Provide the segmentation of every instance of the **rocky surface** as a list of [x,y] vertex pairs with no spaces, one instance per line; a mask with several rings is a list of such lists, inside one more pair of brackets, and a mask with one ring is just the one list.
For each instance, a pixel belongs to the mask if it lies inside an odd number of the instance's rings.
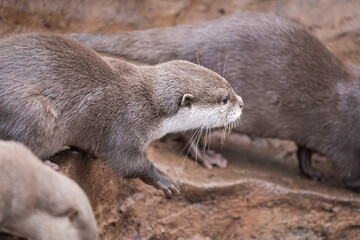
[[[315,166],[325,172],[328,182],[321,183],[310,181],[299,174],[295,157],[296,146],[291,142],[263,139],[233,134],[228,137],[224,147],[219,146],[218,137],[215,133],[211,143],[229,159],[228,168],[207,170],[181,155],[181,145],[171,138],[151,144],[148,152],[149,158],[161,169],[180,182],[182,190],[181,196],[168,199],[160,192],[138,180],[124,181],[112,174],[100,160],[86,160],[79,153],[67,152],[57,156],[54,161],[60,165],[60,171],[76,180],[89,196],[96,215],[100,232],[100,239],[166,239],[191,239],[195,240],[222,239],[360,239],[360,195],[342,188],[341,182],[335,178],[331,163],[320,157],[314,157]],[[122,1],[110,0],[77,0],[49,1],[9,0],[0,2],[0,38],[10,34],[37,31],[49,31],[59,33],[82,32],[114,32],[190,23],[214,19],[242,10],[264,12],[287,17],[301,24],[318,37],[337,55],[342,59],[360,65],[360,2],[348,0],[281,0],[277,1],[263,0],[180,0],[158,1],[126,0]]]

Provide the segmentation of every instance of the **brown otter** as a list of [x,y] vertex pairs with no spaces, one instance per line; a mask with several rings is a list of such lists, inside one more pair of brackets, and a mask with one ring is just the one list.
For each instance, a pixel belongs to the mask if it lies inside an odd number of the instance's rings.
[[321,173],[311,167],[311,152],[317,151],[331,158],[335,163],[342,178],[346,179],[348,186],[360,188],[360,109],[360,74],[359,67],[344,63],[333,54],[316,38],[300,26],[285,19],[264,14],[243,12],[213,21],[204,23],[115,34],[76,34],[71,36],[98,51],[112,54],[130,59],[153,64],[174,59],[182,59],[194,62],[200,61],[202,65],[225,76],[237,93],[241,91],[241,95],[247,103],[246,115],[237,131],[259,136],[293,140],[298,144],[299,165],[302,172],[314,179],[321,179]]
[[76,41],[60,36],[48,34],[26,34],[13,37],[0,41],[0,139],[19,141],[28,146],[35,154],[44,159],[56,153],[65,145],[88,151],[91,155],[100,157],[118,174],[127,178],[140,178],[146,183],[164,191],[168,195],[179,193],[179,188],[173,180],[155,167],[145,156],[148,144],[170,132],[178,132],[200,127],[207,128],[224,126],[237,121],[241,115],[242,101],[234,92],[228,82],[217,74],[205,68],[186,61],[173,61],[153,66],[138,66],[122,61],[99,56],[95,51]]
[[27,148],[22,143],[0,141],[0,231],[31,239],[44,239],[63,240],[67,239],[82,240],[98,239],[96,221],[89,201],[82,189],[72,180],[46,166]]

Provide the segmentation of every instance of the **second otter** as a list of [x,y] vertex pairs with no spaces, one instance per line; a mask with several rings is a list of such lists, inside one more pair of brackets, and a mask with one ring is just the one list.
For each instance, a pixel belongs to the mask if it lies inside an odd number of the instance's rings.
[[142,62],[153,64],[174,59],[182,59],[194,62],[200,61],[202,65],[225,76],[238,94],[241,90],[241,95],[247,103],[246,114],[238,131],[258,136],[286,139],[294,141],[299,145],[298,154],[301,171],[315,180],[322,177],[321,173],[311,167],[311,152],[315,150],[331,158],[336,165],[340,176],[346,180],[349,187],[360,188],[360,110],[360,67],[344,63],[333,54],[317,39],[300,26],[285,19],[264,14],[243,12],[213,21],[196,24],[115,34],[80,34],[72,36],[99,51],[113,54]]
[[190,129],[203,127],[207,128],[224,126],[236,121],[241,117],[242,99],[236,95],[227,81],[215,73],[203,67],[184,61],[173,61],[153,66],[138,66],[124,62],[101,57],[94,51],[81,43],[61,36],[48,34],[24,34],[1,40],[0,46],[0,139],[15,140],[24,143],[36,154],[44,159],[58,152],[64,145],[77,147],[103,159],[118,174],[127,178],[138,178],[170,195],[179,193],[179,188],[173,180],[155,167],[145,156],[148,144],[170,132],[185,131]]

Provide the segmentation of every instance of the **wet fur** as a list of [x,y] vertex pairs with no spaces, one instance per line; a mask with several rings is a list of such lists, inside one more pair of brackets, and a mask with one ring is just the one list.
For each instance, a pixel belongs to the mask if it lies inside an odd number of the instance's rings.
[[284,19],[263,14],[251,13],[239,13],[234,15],[204,23],[115,34],[73,35],[73,37],[84,42],[96,50],[152,64],[175,59],[182,59],[200,63],[204,66],[226,76],[237,94],[241,95],[246,103],[244,118],[238,131],[258,136],[292,140],[309,149],[317,151],[331,158],[337,167],[340,176],[350,182],[360,177],[360,106],[360,78],[359,67],[344,63],[333,54],[316,38],[298,25]]
[[63,240],[67,239],[82,240],[94,240],[98,239],[96,221],[89,202],[85,194],[79,186],[73,181],[61,174],[44,165],[30,150],[20,143],[0,141],[0,232],[4,231],[19,236],[31,239],[44,240]]

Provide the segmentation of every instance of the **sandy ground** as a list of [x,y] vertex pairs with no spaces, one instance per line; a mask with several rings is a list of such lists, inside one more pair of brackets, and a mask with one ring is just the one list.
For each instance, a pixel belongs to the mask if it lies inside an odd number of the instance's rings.
[[[136,180],[124,181],[113,175],[100,160],[87,160],[75,153],[68,153],[57,157],[53,160],[60,165],[61,171],[77,181],[89,196],[95,212],[100,230],[100,239],[134,239],[138,236],[142,239],[345,239],[360,239],[360,198],[358,194],[342,188],[342,183],[336,179],[331,162],[319,157],[314,157],[314,165],[325,173],[328,181],[320,183],[309,180],[300,175],[295,157],[296,146],[292,142],[255,138],[234,134],[230,135],[223,147],[219,144],[218,137],[215,133],[211,145],[229,159],[228,168],[207,170],[181,154],[182,146],[172,137],[153,143],[148,150],[149,158],[160,168],[180,182],[182,189],[181,196],[168,199],[160,192]],[[47,31],[58,33],[85,32],[116,32],[198,22],[215,19],[241,10],[264,12],[287,17],[301,24],[320,39],[338,56],[345,61],[360,64],[360,1],[298,0],[263,1],[259,0],[222,0],[210,1],[206,0],[136,1],[95,0],[75,1],[49,1],[43,0],[35,1],[0,1],[0,37],[26,32]]]

